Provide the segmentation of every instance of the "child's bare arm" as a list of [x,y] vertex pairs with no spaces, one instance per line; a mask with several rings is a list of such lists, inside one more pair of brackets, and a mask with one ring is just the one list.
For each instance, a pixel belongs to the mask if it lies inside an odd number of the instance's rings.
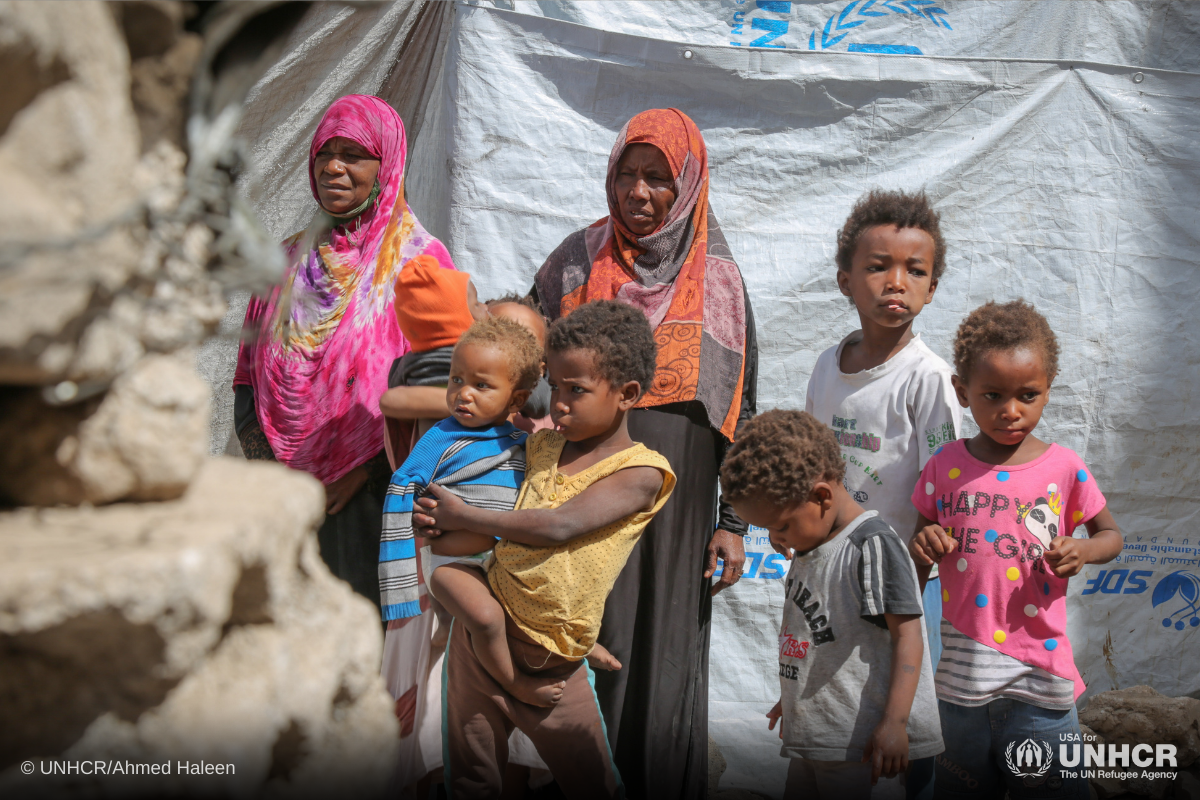
[[1061,578],[1068,578],[1078,574],[1084,565],[1107,563],[1117,556],[1123,548],[1123,538],[1111,513],[1106,506],[1085,524],[1089,534],[1089,539],[1078,539],[1068,536],[1060,536],[1051,541],[1049,550],[1045,551],[1044,558],[1055,574]]
[[872,785],[882,776],[890,778],[908,769],[909,746],[906,727],[919,680],[923,655],[923,642],[921,634],[922,618],[917,615],[901,615],[884,613],[892,641],[892,663],[888,696],[883,717],[874,730],[864,750],[863,761],[872,763]]
[[449,416],[446,398],[446,389],[434,386],[399,386],[387,390],[380,398],[380,408],[384,416],[397,419],[441,419]]
[[413,512],[414,526],[450,530],[466,530],[534,546],[556,546],[596,530],[637,512],[651,509],[663,483],[663,473],[656,468],[639,466],[623,469],[600,480],[556,509],[529,509],[509,511],[497,511],[469,506],[460,499],[436,485],[429,488],[433,498],[421,498],[416,503],[423,513]]

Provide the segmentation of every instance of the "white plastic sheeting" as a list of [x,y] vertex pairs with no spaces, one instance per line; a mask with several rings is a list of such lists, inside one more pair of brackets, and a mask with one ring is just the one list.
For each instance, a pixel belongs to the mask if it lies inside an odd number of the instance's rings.
[[[953,331],[966,312],[987,300],[1027,297],[1048,317],[1062,344],[1061,369],[1039,435],[1077,450],[1093,470],[1128,541],[1123,557],[1074,579],[1069,604],[1072,643],[1090,693],[1144,682],[1175,696],[1200,691],[1200,540],[1193,521],[1200,519],[1200,407],[1192,401],[1200,382],[1200,330],[1193,321],[1200,242],[1200,74],[1200,9],[1186,3],[1053,2],[697,3],[517,3],[454,6],[445,59],[409,159],[408,197],[425,226],[444,239],[459,267],[475,275],[483,297],[529,287],[536,268],[564,236],[605,214],[603,180],[609,149],[622,123],[646,107],[677,106],[691,115],[705,133],[710,155],[713,206],[746,279],[760,328],[759,408],[800,408],[815,356],[856,326],[856,315],[834,284],[834,237],[854,199],[871,187],[927,189],[943,216],[949,263],[936,298],[916,323],[931,346],[948,359]],[[777,697],[776,650],[784,567],[759,536],[749,537],[749,574],[715,602],[710,727],[730,766],[721,785],[779,794],[785,767],[763,715]],[[346,40],[336,24],[295,43],[295,50],[325,53],[340,46],[361,64],[372,63],[360,39]],[[298,152],[275,155],[303,163],[305,140],[324,104],[311,102],[303,114],[281,113]],[[259,206],[278,221],[273,201],[307,196],[307,184],[269,183]],[[784,20],[789,28],[761,49],[747,47],[770,26],[755,18]],[[919,49],[925,57],[848,52],[854,44]],[[374,46],[381,58],[391,44],[382,36]]]

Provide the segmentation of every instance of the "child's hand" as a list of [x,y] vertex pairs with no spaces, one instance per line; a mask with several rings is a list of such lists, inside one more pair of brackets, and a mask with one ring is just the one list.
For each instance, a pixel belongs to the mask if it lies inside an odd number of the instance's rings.
[[412,514],[412,523],[416,537],[435,538],[444,532],[436,528],[436,521],[433,516],[430,516],[437,507],[437,501],[428,497],[418,497],[414,502],[414,506]]
[[926,566],[939,562],[943,557],[956,549],[957,543],[940,525],[932,524],[923,528],[915,534],[909,545],[910,552],[916,564]]
[[771,541],[770,543],[773,549],[778,553],[784,556],[790,562],[794,556],[794,551],[782,544]]
[[[769,721],[768,729],[773,730],[778,722],[780,722],[782,715],[781,699],[772,708],[767,714]],[[783,739],[783,728],[781,723],[779,729],[779,738]]]
[[864,750],[862,762],[870,762],[872,766],[872,777],[871,782],[874,786],[880,777],[891,778],[907,770],[909,763],[909,743],[904,722],[885,719],[876,726]]
[[1087,541],[1070,537],[1059,536],[1053,539],[1050,544],[1050,548],[1044,553],[1044,559],[1055,575],[1061,578],[1069,578],[1079,573],[1083,566],[1089,562]]
[[421,537],[434,537],[445,531],[459,530],[468,528],[464,519],[464,511],[469,508],[465,502],[455,495],[437,484],[432,484],[427,487],[427,495],[416,500],[412,517],[414,528]]

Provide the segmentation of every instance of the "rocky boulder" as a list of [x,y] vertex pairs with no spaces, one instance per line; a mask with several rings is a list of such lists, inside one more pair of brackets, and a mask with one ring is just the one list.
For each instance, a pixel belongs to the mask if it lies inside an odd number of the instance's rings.
[[[323,514],[323,491],[315,480],[277,465],[210,459],[181,500],[147,504],[122,503],[101,508],[23,509],[0,514],[0,721],[0,795],[102,797],[134,791],[140,795],[305,796],[374,796],[381,791],[394,765],[399,729],[379,671],[382,637],[376,609],[331,575],[318,555],[314,531]],[[133,764],[172,764],[171,775],[145,776],[22,775],[20,762],[49,766],[52,759],[96,759]],[[234,764],[234,774],[199,776],[178,774],[178,762]]]
[[[1134,745],[1141,744],[1171,744],[1177,747],[1177,763],[1180,770],[1190,767],[1200,759],[1200,700],[1188,697],[1168,697],[1147,686],[1136,686],[1127,689],[1104,692],[1092,697],[1079,717],[1086,734],[1096,734],[1098,744]],[[1101,798],[1133,795],[1143,797],[1162,798],[1173,792],[1173,784],[1165,779],[1147,780],[1139,776],[1127,779],[1101,778],[1091,781]],[[1141,773],[1136,768],[1128,772]]]

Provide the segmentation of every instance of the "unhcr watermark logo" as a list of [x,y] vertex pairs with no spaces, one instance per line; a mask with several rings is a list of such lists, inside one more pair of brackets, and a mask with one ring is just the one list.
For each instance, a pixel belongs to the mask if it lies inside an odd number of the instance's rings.
[[1050,745],[1045,742],[1036,742],[1032,739],[1026,739],[1018,745],[1016,742],[1010,742],[1005,752],[1006,761],[1009,768],[1016,776],[1026,778],[1040,778],[1048,772],[1053,761],[1053,755]]
[[[1058,746],[1058,773],[1062,778],[1107,779],[1128,780],[1133,778],[1174,780],[1178,773],[1165,768],[1177,769],[1177,746],[1172,744],[1109,744],[1082,742],[1073,734],[1062,734]],[[1027,779],[1038,779],[1046,775],[1055,761],[1051,743],[1030,738],[1020,742],[1010,742],[1005,751],[1006,765],[1015,776]],[[1084,739],[1095,740],[1085,735]]]

